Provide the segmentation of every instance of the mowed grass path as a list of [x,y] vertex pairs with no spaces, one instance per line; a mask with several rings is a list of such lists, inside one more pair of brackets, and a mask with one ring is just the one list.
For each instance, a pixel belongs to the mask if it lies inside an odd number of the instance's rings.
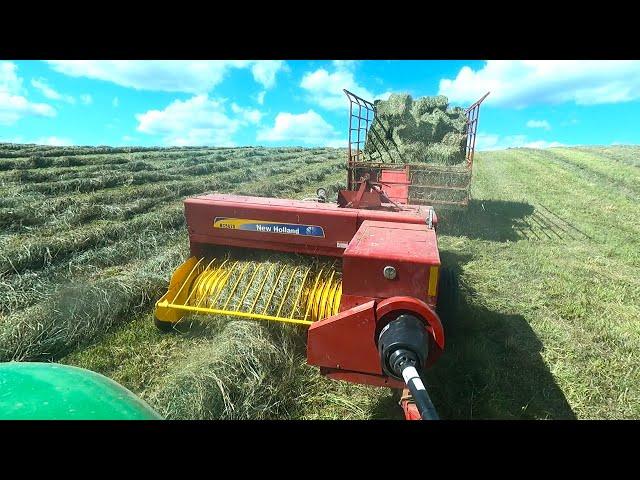
[[[343,152],[329,149],[179,149],[133,152],[48,150],[39,158],[37,148],[22,158],[15,153],[0,161],[0,226],[0,257],[2,293],[0,312],[0,360],[50,359],[85,367],[104,373],[143,397],[168,418],[401,418],[394,395],[388,391],[326,380],[304,362],[304,330],[246,322],[213,321],[182,335],[161,335],[152,324],[152,303],[163,292],[173,268],[188,254],[186,229],[181,218],[182,197],[212,190],[296,198],[328,185],[332,194],[344,181]],[[442,418],[640,418],[640,255],[638,211],[640,184],[638,147],[588,147],[541,150],[519,149],[477,154],[471,203],[466,210],[437,209],[440,218],[439,241],[443,263],[459,271],[461,290],[459,315],[449,323],[446,354],[428,375],[429,390]],[[246,355],[253,363],[248,370],[232,369],[224,379],[216,369],[234,355]],[[260,352],[243,348],[245,335],[255,336],[265,346]],[[252,381],[229,385],[245,375]]]
[[518,149],[478,154],[470,208],[465,213],[441,211],[442,228],[440,238],[443,262],[453,265],[460,271],[463,303],[457,327],[449,336],[448,353],[430,375],[434,400],[447,418],[640,418],[640,223],[637,218],[640,196],[639,147],[611,147],[607,148],[557,148],[546,150]]

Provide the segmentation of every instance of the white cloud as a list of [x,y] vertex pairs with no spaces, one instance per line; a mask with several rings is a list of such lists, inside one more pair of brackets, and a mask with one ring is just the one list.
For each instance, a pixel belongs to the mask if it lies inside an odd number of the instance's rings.
[[75,104],[76,100],[73,96],[60,93],[50,86],[44,78],[40,78],[31,80],[31,85],[38,90],[47,98],[53,100],[57,100],[66,102],[71,104]]
[[281,69],[285,68],[285,62],[281,60],[264,60],[255,62],[251,68],[252,73],[255,81],[260,83],[267,89],[273,87],[275,84],[276,75]]
[[231,108],[233,112],[240,115],[242,119],[246,122],[255,124],[259,123],[261,119],[263,114],[257,109],[245,108],[239,106],[235,103],[232,103]]
[[82,94],[80,97],[81,102],[85,105],[88,105],[93,103],[93,97],[89,94]]
[[22,83],[22,78],[18,77],[17,72],[17,66],[12,62],[0,62],[0,92],[4,92],[16,94],[21,94],[25,93]]
[[119,105],[119,99],[117,96],[113,98],[112,102],[112,106],[114,107],[118,107]]
[[11,125],[21,118],[27,115],[32,115],[52,117],[56,115],[55,109],[47,104],[29,102],[25,97],[13,95],[0,91],[0,124]]
[[357,62],[358,61],[352,60],[334,60],[332,62],[336,69],[348,70],[352,70],[355,66]]
[[341,110],[348,109],[348,101],[343,92],[344,88],[367,100],[372,101],[376,99],[387,99],[391,92],[386,92],[382,94],[375,94],[370,91],[356,82],[353,72],[347,68],[345,64],[339,64],[335,71],[331,73],[323,68],[310,72],[305,73],[300,84],[301,88],[305,89],[309,94],[308,99],[326,109],[335,110]]
[[541,128],[545,130],[551,130],[551,126],[547,120],[532,120],[534,119],[527,121],[526,126],[530,128]]
[[495,149],[500,139],[500,136],[496,134],[491,134],[479,132],[476,138],[476,142],[475,146],[476,150],[490,150]]
[[560,125],[563,126],[568,126],[575,125],[579,123],[578,119],[574,118],[571,118],[571,119],[563,121]]
[[165,145],[198,145],[233,146],[232,136],[243,122],[237,119],[231,119],[225,114],[224,99],[209,99],[208,95],[198,95],[186,100],[176,100],[171,103],[163,110],[150,110],[144,113],[135,115],[139,123],[137,130],[146,134],[163,135]]
[[59,146],[70,146],[74,145],[73,141],[67,138],[62,138],[54,136],[47,137],[41,137],[37,139],[33,142],[28,143],[35,143],[40,145]]
[[208,92],[222,81],[230,70],[234,68],[250,68],[256,82],[260,83],[267,88],[274,85],[277,72],[286,67],[283,61],[217,60],[205,61],[171,60],[52,60],[47,61],[54,70],[75,77],[85,77],[112,82],[122,86],[140,90],[181,92],[199,94]]
[[259,92],[256,98],[257,103],[261,105],[264,104],[264,100],[266,92],[266,90],[262,90],[264,91]]
[[524,144],[523,147],[530,148],[540,148],[538,149],[566,146],[563,143],[555,141],[550,142],[543,140],[539,140],[535,141],[531,141]]
[[[311,109],[304,113],[296,114],[285,112],[280,112],[276,117],[273,127],[259,130],[257,134],[257,140],[270,142],[279,141],[296,142],[300,144],[313,145],[320,145],[324,146],[337,141],[338,134],[332,125],[327,122],[317,113]],[[346,145],[346,140],[343,140],[343,146]]]
[[500,150],[508,148],[547,148],[565,146],[565,144],[556,141],[536,140],[532,141],[525,135],[511,135],[503,136],[495,134],[479,132],[476,141],[476,150],[480,151],[487,150]]
[[51,117],[56,115],[56,110],[51,106],[47,104],[30,102],[25,96],[26,92],[22,84],[22,79],[17,74],[17,66],[11,62],[0,62],[0,124],[9,125],[14,123],[21,118],[27,115],[47,116]]
[[491,94],[485,103],[497,106],[521,108],[538,103],[556,104],[566,102],[574,102],[581,105],[624,102],[640,98],[640,61],[614,60],[569,60],[490,60],[480,69],[474,70],[467,66],[463,67],[454,79],[441,79],[439,93],[448,96],[451,101],[469,105],[490,90]]

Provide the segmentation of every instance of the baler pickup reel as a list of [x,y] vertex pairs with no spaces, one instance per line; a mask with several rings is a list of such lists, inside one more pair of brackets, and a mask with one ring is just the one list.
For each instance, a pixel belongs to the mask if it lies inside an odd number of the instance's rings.
[[233,260],[228,256],[223,259],[213,258],[209,259],[192,257],[175,271],[172,277],[168,292],[157,302],[156,317],[168,328],[187,314],[200,314],[217,315],[247,319],[273,321],[310,326],[315,321],[338,313],[342,289],[340,273],[335,269],[335,263],[322,266],[311,265],[303,267],[267,262]]

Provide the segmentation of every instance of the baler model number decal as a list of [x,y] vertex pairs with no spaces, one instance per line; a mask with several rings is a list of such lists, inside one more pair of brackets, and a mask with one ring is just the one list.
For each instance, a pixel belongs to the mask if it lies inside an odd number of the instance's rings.
[[298,224],[293,224],[236,218],[222,217],[215,217],[213,224],[213,228],[219,228],[268,233],[274,233],[292,235],[309,236],[325,238],[323,227],[319,226]]

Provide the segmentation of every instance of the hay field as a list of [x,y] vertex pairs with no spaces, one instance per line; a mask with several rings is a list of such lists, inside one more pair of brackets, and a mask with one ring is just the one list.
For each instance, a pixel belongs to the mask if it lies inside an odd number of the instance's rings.
[[[122,383],[168,418],[317,418],[356,419],[401,417],[392,392],[326,380],[304,362],[305,331],[297,327],[220,319],[196,324],[183,335],[161,334],[152,323],[152,305],[165,289],[173,269],[188,255],[188,239],[181,208],[184,197],[214,191],[303,199],[322,185],[332,194],[345,182],[344,151],[335,149],[200,148],[130,149],[49,147],[0,144],[0,360],[53,360],[93,369]],[[439,236],[442,260],[459,271],[462,289],[460,314],[447,339],[447,352],[427,377],[433,400],[443,418],[640,418],[640,407],[640,224],[637,220],[640,180],[638,172],[640,147],[520,149],[477,154],[470,207],[463,211],[438,209],[441,225]]]

